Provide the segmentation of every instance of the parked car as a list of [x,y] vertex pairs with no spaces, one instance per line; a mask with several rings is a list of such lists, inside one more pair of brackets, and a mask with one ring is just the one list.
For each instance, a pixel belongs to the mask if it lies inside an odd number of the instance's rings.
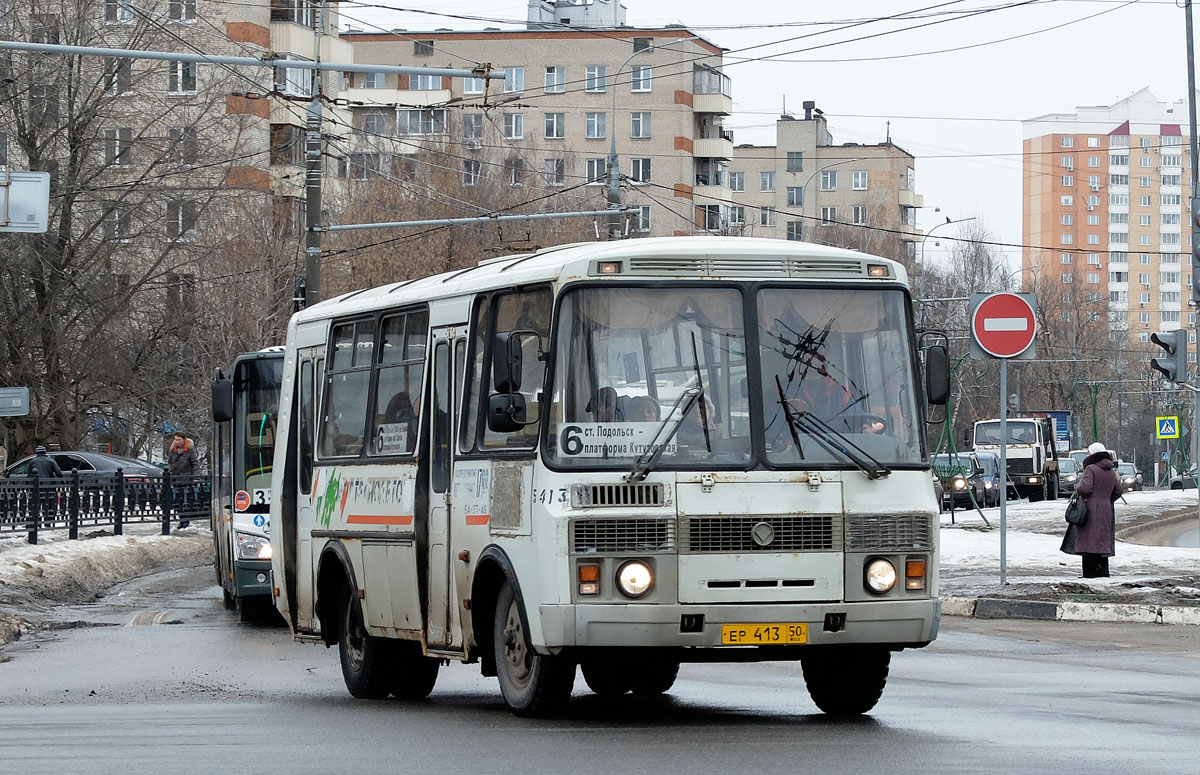
[[1117,464],[1117,470],[1120,477],[1122,486],[1125,491],[1139,491],[1143,489],[1142,484],[1143,479],[1142,474],[1138,471],[1133,463],[1122,462]]
[[[81,481],[115,475],[119,467],[126,480],[131,482],[151,480],[162,476],[162,469],[148,462],[132,458],[108,454],[82,451],[55,451],[47,453],[68,476],[71,471],[79,470]],[[22,478],[30,475],[32,461],[34,456],[30,455],[12,464],[4,470],[3,476],[7,478]]]
[[983,469],[975,453],[961,453],[936,455],[933,461],[933,470],[941,480],[945,503],[968,508],[972,507],[972,500],[981,507],[986,504],[986,490],[984,484]]
[[1082,473],[1082,467],[1081,462],[1077,461],[1071,457],[1058,458],[1059,470],[1059,475],[1058,484],[1060,497],[1070,497],[1074,492],[1075,487]]
[[1000,474],[1000,463],[998,454],[990,452],[977,452],[973,453],[981,465],[985,494],[985,504],[989,506],[995,506],[999,504],[1000,498],[1000,488],[1002,484],[1002,478]]
[[1197,467],[1183,474],[1177,474],[1169,478],[1169,488],[1173,490],[1197,488],[1198,471]]

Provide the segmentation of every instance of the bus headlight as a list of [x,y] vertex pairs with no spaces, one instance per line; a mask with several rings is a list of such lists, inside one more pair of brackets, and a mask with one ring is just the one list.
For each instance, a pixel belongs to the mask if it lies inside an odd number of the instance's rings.
[[637,599],[647,594],[653,585],[653,572],[647,563],[639,560],[632,560],[621,565],[617,572],[616,580],[618,588],[627,597]]
[[237,555],[239,559],[262,560],[270,560],[273,555],[272,547],[268,539],[258,536],[241,533],[236,533]]
[[895,585],[897,581],[897,572],[893,564],[886,559],[879,558],[869,561],[865,571],[865,585],[870,592],[877,594],[884,594],[890,591]]

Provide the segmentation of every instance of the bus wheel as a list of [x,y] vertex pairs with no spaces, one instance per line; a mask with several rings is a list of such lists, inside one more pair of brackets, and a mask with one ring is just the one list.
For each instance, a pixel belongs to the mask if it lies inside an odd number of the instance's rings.
[[801,658],[803,674],[811,699],[823,713],[833,715],[860,715],[872,710],[881,696],[889,672],[890,652],[883,647],[842,647],[834,651],[819,652]]
[[419,643],[412,641],[397,641],[392,644],[391,658],[392,668],[390,692],[395,698],[403,700],[415,700],[425,698],[432,692],[437,680],[440,664],[440,660],[423,655]]
[[678,675],[680,665],[679,661],[652,658],[633,666],[629,672],[632,692],[636,695],[648,695],[663,694],[670,690]]
[[581,661],[580,668],[587,686],[598,696],[607,697],[621,696],[631,690],[631,673],[614,658],[600,657],[593,657]]
[[351,695],[360,699],[379,699],[387,696],[390,690],[390,682],[386,663],[387,645],[384,640],[367,634],[364,623],[361,605],[357,598],[353,597],[349,588],[344,588],[340,604],[339,654],[344,680]]
[[493,643],[498,679],[503,697],[512,711],[519,716],[542,716],[550,714],[564,706],[569,699],[575,676],[575,663],[562,656],[540,655],[531,646],[520,615],[520,607],[511,583],[505,581],[500,590],[495,611]]

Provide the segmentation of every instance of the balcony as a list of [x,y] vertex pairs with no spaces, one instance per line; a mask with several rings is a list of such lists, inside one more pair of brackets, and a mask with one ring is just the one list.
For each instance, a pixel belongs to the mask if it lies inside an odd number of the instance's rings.
[[897,228],[899,240],[906,242],[918,242],[923,238],[924,234],[923,230],[913,225],[901,223]]
[[693,94],[693,113],[708,113],[722,115],[731,115],[733,112],[732,97],[722,94]]
[[908,189],[901,189],[898,193],[898,199],[900,207],[923,207],[923,196],[915,193]]
[[719,137],[697,139],[693,141],[693,157],[700,158],[732,159],[733,143],[731,138]]
[[368,106],[375,105],[386,105],[391,106],[396,104],[414,106],[445,104],[451,97],[451,91],[442,89],[436,90],[403,90],[391,88],[366,88],[356,87],[340,91],[338,97],[353,103],[358,102]]
[[[270,39],[273,50],[279,55],[289,53],[311,58],[314,50],[315,42],[315,34],[313,30],[303,25],[286,22],[272,22],[270,26]],[[324,34],[322,38],[322,60],[334,62],[353,62],[353,50],[351,44],[330,34]]]
[[710,185],[706,182],[700,182],[708,180],[703,176],[698,176],[693,192],[693,202],[698,206],[710,200],[714,203],[727,205],[732,195],[732,191],[727,185],[717,184]]

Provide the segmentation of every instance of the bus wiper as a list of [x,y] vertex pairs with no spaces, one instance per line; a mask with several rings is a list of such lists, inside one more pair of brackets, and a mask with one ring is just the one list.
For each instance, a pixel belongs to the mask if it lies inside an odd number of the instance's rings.
[[780,401],[795,448],[801,460],[804,460],[804,455],[797,432],[796,417],[786,397],[779,375],[775,374],[774,376]]
[[636,483],[644,480],[665,451],[687,414],[695,404],[701,393],[700,388],[692,387],[684,390],[669,411],[655,432],[646,450],[638,457],[629,473],[624,477],[628,483]]
[[887,467],[830,425],[810,412],[804,411],[794,415],[796,427],[813,437],[824,447],[852,462],[872,480],[888,476],[892,472]]

